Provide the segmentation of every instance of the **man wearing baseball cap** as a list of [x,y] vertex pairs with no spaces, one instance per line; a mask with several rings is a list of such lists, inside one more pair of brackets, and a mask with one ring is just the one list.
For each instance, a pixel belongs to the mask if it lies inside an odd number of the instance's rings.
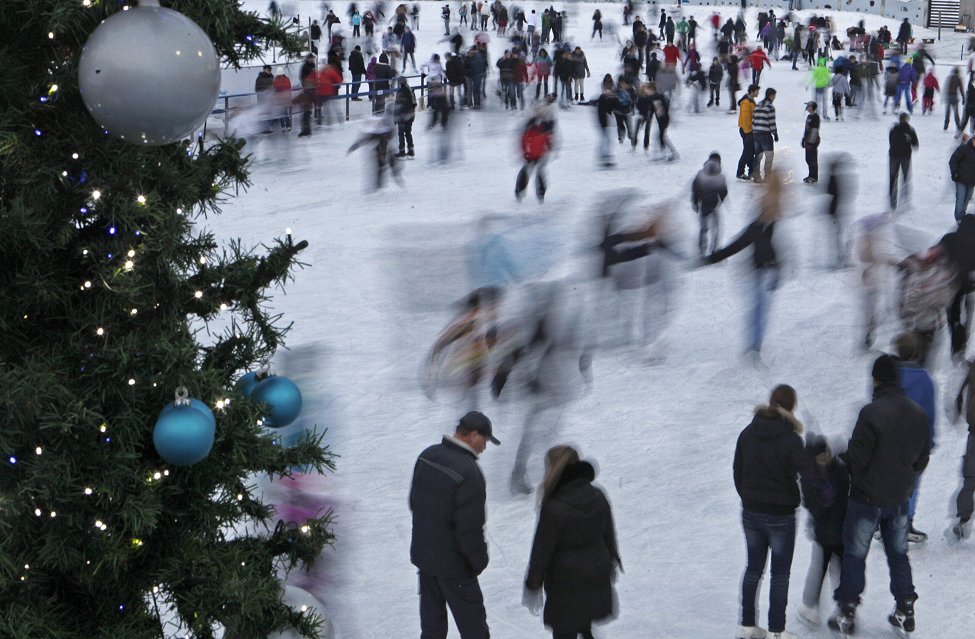
[[489,633],[483,599],[477,577],[488,565],[487,545],[484,535],[486,489],[484,477],[477,463],[478,456],[486,449],[487,443],[500,444],[493,434],[491,421],[480,412],[472,411],[462,417],[452,435],[444,435],[441,443],[429,447],[421,453],[415,466],[409,500],[412,518],[411,562],[418,568],[419,580],[421,633],[423,637],[445,637],[447,633],[447,609],[448,605],[462,639],[488,639]]

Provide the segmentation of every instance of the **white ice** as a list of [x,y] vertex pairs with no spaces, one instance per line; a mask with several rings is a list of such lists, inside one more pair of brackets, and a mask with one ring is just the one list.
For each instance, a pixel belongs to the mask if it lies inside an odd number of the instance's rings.
[[[574,265],[582,249],[598,241],[591,230],[600,191],[634,184],[650,204],[674,197],[687,238],[683,251],[694,252],[696,220],[689,206],[689,183],[712,149],[721,152],[732,195],[723,215],[722,241],[727,241],[751,219],[757,187],[732,180],[741,145],[735,118],[722,110],[694,116],[676,110],[671,135],[682,156],[675,164],[657,164],[621,145],[616,171],[595,169],[595,109],[578,106],[559,112],[560,145],[549,169],[549,194],[544,205],[515,202],[513,186],[519,163],[515,141],[525,113],[505,113],[493,96],[487,111],[451,115],[462,152],[448,165],[433,162],[438,133],[425,131],[429,112],[417,113],[417,158],[403,167],[407,185],[366,194],[368,149],[345,156],[362,123],[315,129],[313,137],[250,136],[245,151],[253,154],[253,188],[227,203],[221,216],[205,221],[221,236],[257,244],[290,229],[311,245],[301,256],[309,264],[270,305],[294,325],[278,367],[299,381],[307,401],[304,423],[328,428],[327,442],[340,455],[337,471],[323,481],[325,500],[336,509],[336,546],[324,552],[319,589],[341,639],[402,638],[419,636],[416,571],[409,561],[411,523],[407,497],[415,456],[454,426],[460,408],[447,394],[432,403],[419,390],[416,371],[450,313],[447,304],[467,292],[462,248],[475,237],[476,222],[487,212],[546,222]],[[739,584],[744,565],[744,543],[730,465],[736,437],[775,383],[791,383],[799,392],[799,415],[831,436],[845,437],[867,395],[872,354],[861,354],[857,270],[827,271],[822,189],[805,185],[801,135],[809,75],[777,60],[761,82],[778,89],[776,165],[790,172],[788,221],[782,224],[790,275],[775,295],[763,356],[767,371],[743,361],[747,254],[715,267],[679,272],[679,304],[667,359],[649,368],[631,351],[600,352],[595,361],[593,390],[562,412],[562,437],[600,464],[599,482],[613,502],[625,572],[618,580],[619,618],[598,632],[601,637],[688,639],[730,638],[737,623]],[[938,416],[939,441],[923,481],[915,525],[932,535],[927,546],[910,551],[919,601],[917,637],[965,638],[975,625],[971,589],[975,575],[975,542],[950,548],[941,536],[952,513],[966,431]],[[485,403],[503,446],[489,449],[480,460],[488,483],[486,532],[492,562],[481,577],[492,636],[507,639],[548,636],[540,621],[521,606],[521,591],[536,515],[534,500],[510,496],[507,483],[525,409],[518,402]],[[956,142],[943,128],[940,99],[935,115],[912,117],[921,142],[913,160],[913,201],[898,216],[900,249],[905,254],[931,244],[952,227],[953,189],[945,163]],[[854,155],[860,181],[855,217],[885,211],[889,117],[858,120],[850,112],[845,122],[823,123],[821,159],[841,149]],[[589,42],[590,16],[599,5],[607,22],[621,23],[621,4],[555,4],[573,14],[568,34],[586,50],[593,74],[586,91],[594,98],[603,73],[620,73],[616,41]],[[891,636],[885,618],[892,605],[883,550],[875,543],[868,561],[868,586],[860,612],[864,639]],[[827,637],[795,621],[811,542],[800,532],[793,565],[787,626],[801,637]],[[445,49],[439,2],[422,2],[417,62]],[[935,46],[941,82],[958,59],[965,37],[946,34]],[[896,21],[839,12],[833,17],[841,34],[863,16],[872,31],[885,21],[896,35]],[[934,373],[941,390],[952,366],[941,342]],[[878,335],[877,346],[886,349],[898,326],[892,313]],[[702,23],[702,43],[709,40],[708,7],[684,7]],[[319,1],[282,3],[319,18]],[[637,10],[655,30],[657,11]],[[265,12],[265,0],[247,0],[244,7]],[[757,9],[747,10],[749,33],[754,34]],[[541,458],[535,454],[532,481],[541,477]],[[765,624],[767,582],[759,611]],[[540,12],[549,2],[522,2]],[[344,2],[332,6],[346,23]],[[504,47],[493,37],[492,58]],[[826,587],[822,612],[831,609]]]

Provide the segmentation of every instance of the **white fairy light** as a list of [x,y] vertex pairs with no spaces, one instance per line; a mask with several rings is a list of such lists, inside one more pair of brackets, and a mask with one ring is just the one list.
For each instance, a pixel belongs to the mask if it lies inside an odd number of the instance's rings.
[[195,291],[194,296],[195,298],[199,299],[203,297],[203,292],[198,290],[199,291]]
[[137,196],[137,202],[140,204],[144,205],[146,202],[146,197],[141,194]]
[[99,200],[101,196],[101,192],[98,190],[96,190],[92,192],[92,199],[97,201],[98,200]]
[[84,490],[84,494],[90,496],[93,492],[92,488],[88,487],[87,486]]
[[135,385],[136,381],[134,378],[130,378],[128,381],[128,385],[132,386]]
[[100,327],[96,329],[96,334],[99,336],[103,336],[105,333],[104,329]]

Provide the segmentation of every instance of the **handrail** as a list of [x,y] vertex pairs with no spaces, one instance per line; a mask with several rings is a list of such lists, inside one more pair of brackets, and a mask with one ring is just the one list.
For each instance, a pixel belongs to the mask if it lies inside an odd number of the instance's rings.
[[[351,98],[363,95],[370,95],[370,92],[357,91],[353,94],[350,89],[353,84],[360,85],[364,84],[368,85],[381,82],[389,82],[402,79],[420,78],[420,85],[410,87],[415,93],[419,88],[421,99],[425,90],[425,82],[426,74],[422,74],[398,75],[392,78],[383,80],[361,80],[357,82],[350,81],[341,83],[336,86],[345,87],[344,97],[346,110],[346,121],[350,121],[350,102]],[[218,100],[223,99],[225,108],[220,109],[215,106],[211,111],[211,115],[223,113],[226,123],[229,110],[229,100],[257,96],[259,92],[251,92],[219,95]],[[292,86],[291,93],[300,92],[305,89],[300,86]],[[390,88],[384,90],[384,95],[394,89]],[[267,92],[274,93],[272,88]],[[338,97],[341,93],[337,93],[334,97]]]

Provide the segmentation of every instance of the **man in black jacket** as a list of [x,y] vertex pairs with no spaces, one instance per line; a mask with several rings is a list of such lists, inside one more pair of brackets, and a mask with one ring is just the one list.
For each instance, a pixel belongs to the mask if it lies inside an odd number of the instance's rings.
[[350,54],[348,59],[349,65],[349,70],[352,76],[351,94],[353,94],[352,101],[362,101],[358,96],[360,87],[360,81],[366,73],[366,69],[360,45],[356,45]]
[[908,502],[917,476],[927,465],[930,451],[927,418],[922,408],[907,398],[898,384],[897,364],[890,355],[881,355],[874,363],[872,374],[874,384],[873,401],[861,409],[846,452],[840,456],[850,469],[851,483],[843,536],[844,552],[840,583],[834,594],[839,609],[829,620],[829,627],[841,635],[853,634],[855,627],[855,611],[865,586],[865,561],[873,533],[879,525],[890,571],[890,589],[896,600],[896,609],[887,619],[895,629],[910,633],[915,630],[914,603],[917,599],[908,554]]
[[421,633],[423,637],[447,637],[446,606],[450,608],[462,639],[488,639],[489,633],[483,599],[477,577],[488,565],[487,545],[484,534],[486,490],[484,477],[477,464],[478,455],[484,452],[488,442],[501,443],[493,436],[491,421],[481,413],[473,411],[461,418],[453,435],[445,436],[440,444],[429,447],[421,453],[415,466],[409,500],[412,517],[411,561],[419,570]]
[[956,222],[960,222],[966,211],[975,189],[975,138],[970,138],[956,148],[949,160],[949,166],[950,174],[956,186],[954,215]]
[[918,148],[919,144],[916,132],[909,124],[909,114],[901,113],[899,117],[899,123],[892,128],[889,134],[889,173],[890,177],[889,186],[890,210],[897,210],[897,201],[898,173],[902,174],[903,180],[902,192],[906,196],[909,192],[910,166],[912,150]]

